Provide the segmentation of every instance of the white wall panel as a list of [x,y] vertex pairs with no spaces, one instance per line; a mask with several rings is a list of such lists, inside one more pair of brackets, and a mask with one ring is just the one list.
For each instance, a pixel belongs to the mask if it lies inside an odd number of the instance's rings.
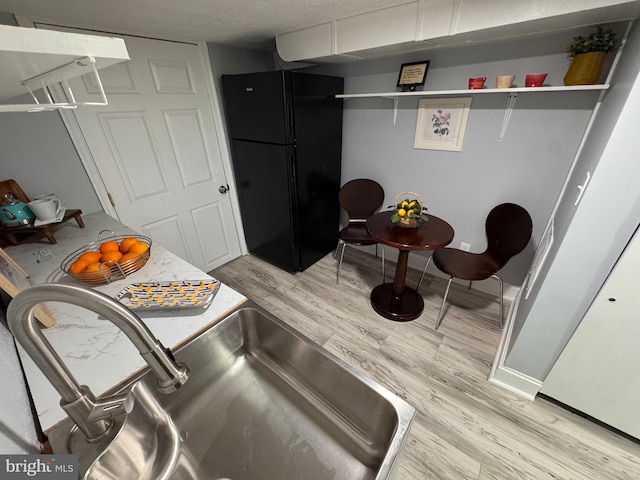
[[183,185],[186,188],[201,183],[212,181],[213,177],[209,164],[209,154],[206,144],[199,110],[176,110],[163,112],[172,146],[178,165]]
[[[229,251],[229,246],[223,230],[213,228],[212,226],[223,221],[223,217],[222,212],[218,203],[214,203],[194,210],[192,213],[198,236],[207,265],[213,265],[223,256]],[[209,218],[214,217],[216,218],[215,222],[205,221],[207,217]]]
[[[178,216],[170,216],[142,226],[142,233],[152,238],[163,238],[162,246],[181,258],[190,261],[192,257],[189,251],[182,226],[180,223]],[[153,244],[152,246],[152,256],[153,254]]]
[[166,60],[149,60],[149,64],[156,90],[160,94],[185,93],[195,93],[195,89],[193,79],[188,62],[181,62]]
[[[149,127],[145,112],[99,114],[98,117],[112,151],[113,155],[130,198],[132,202],[168,192],[167,183],[165,179],[156,146]],[[136,138],[135,142],[126,139]]]
[[333,29],[331,23],[325,23],[301,30],[275,36],[278,53],[283,60],[288,61],[294,61],[302,59],[317,58],[331,55],[335,53],[333,47]]
[[[106,94],[115,93],[125,93],[138,94],[140,93],[133,70],[130,63],[122,63],[106,68],[100,71],[100,79]],[[82,75],[83,82],[88,93],[95,94],[99,94],[99,87],[93,75]]]
[[[622,0],[575,0],[538,0],[534,2],[527,0],[493,0],[489,3],[483,0],[461,0],[451,33],[456,34],[477,31],[490,28],[505,26],[542,19],[551,19],[557,16],[567,15],[566,23],[570,26],[581,25],[570,19],[589,16],[589,10],[618,5],[622,5],[621,11],[626,10],[625,3],[633,3]],[[609,20],[600,12],[595,15],[600,16],[602,23]],[[616,8],[611,8],[614,13]]]
[[450,0],[426,0],[424,4],[424,9],[421,14],[418,36],[420,40],[442,37],[450,35],[451,31],[451,25],[454,12],[454,3]]
[[418,14],[418,2],[407,4],[338,20],[336,28],[337,53],[346,53],[415,40]]

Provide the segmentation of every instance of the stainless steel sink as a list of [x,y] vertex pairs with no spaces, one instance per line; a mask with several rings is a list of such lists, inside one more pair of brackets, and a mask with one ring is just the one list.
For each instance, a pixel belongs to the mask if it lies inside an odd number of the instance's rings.
[[[192,375],[182,387],[170,395],[156,395],[156,400],[174,424],[182,443],[179,464],[169,478],[192,479],[268,480],[381,479],[392,478],[415,413],[409,404],[252,303],[247,303],[175,352],[176,360],[189,366]],[[72,422],[66,421],[49,435],[55,453],[79,453],[94,448],[73,431]],[[152,390],[157,378],[150,372],[131,380],[122,390],[130,389],[139,379]],[[108,452],[100,457],[104,465],[117,465],[116,461],[109,461]],[[125,470],[114,474],[114,478],[131,478]],[[149,426],[155,436],[162,435],[163,428]],[[120,436],[128,435],[126,428],[119,425]],[[152,459],[162,455],[147,455]],[[136,472],[145,470],[136,466]]]

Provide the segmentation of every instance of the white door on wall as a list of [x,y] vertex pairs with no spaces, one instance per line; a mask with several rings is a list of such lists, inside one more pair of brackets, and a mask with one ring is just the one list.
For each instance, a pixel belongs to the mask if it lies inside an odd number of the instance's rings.
[[638,345],[640,337],[640,296],[637,291],[640,284],[640,230],[638,230],[628,245],[565,348],[544,381],[541,392],[585,413],[634,437],[640,438],[640,417],[637,412],[640,402],[640,349]]
[[[152,240],[205,271],[215,268],[240,255],[240,245],[227,188],[221,149],[208,90],[202,51],[199,45],[111,34],[125,39],[131,60],[100,71],[100,76],[109,102],[108,106],[76,108],[73,112],[105,189],[120,221],[143,234],[148,235]],[[97,94],[97,85],[88,74],[71,82],[78,99],[90,99]],[[77,32],[83,31],[38,24],[38,27]]]

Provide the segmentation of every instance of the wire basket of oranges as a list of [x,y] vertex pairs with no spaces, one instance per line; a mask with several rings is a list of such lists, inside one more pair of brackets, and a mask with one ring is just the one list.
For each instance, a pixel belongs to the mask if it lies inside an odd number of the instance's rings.
[[[145,236],[137,235],[116,235],[108,229],[98,234],[98,240],[75,251],[65,258],[61,264],[62,271],[82,282],[92,284],[102,284],[121,279],[137,271],[144,266],[150,257],[151,247],[151,238]],[[102,238],[106,231],[110,236]]]

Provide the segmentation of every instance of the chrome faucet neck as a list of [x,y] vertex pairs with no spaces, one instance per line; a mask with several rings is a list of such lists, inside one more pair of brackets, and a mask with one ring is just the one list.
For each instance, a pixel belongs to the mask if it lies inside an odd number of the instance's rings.
[[87,440],[94,441],[98,440],[108,433],[112,424],[111,418],[126,412],[128,408],[127,394],[114,395],[96,398],[89,388],[79,384],[40,330],[34,315],[35,306],[43,302],[52,301],[73,304],[90,310],[109,320],[125,334],[136,347],[145,361],[158,378],[158,389],[163,393],[173,392],[187,381],[190,372],[186,365],[176,363],[169,352],[151,332],[138,316],[110,297],[100,292],[78,286],[59,284],[46,284],[32,287],[21,292],[13,298],[8,307],[7,316],[9,327],[15,337],[61,396],[61,406],[84,434]]

